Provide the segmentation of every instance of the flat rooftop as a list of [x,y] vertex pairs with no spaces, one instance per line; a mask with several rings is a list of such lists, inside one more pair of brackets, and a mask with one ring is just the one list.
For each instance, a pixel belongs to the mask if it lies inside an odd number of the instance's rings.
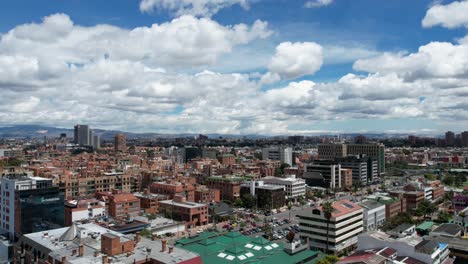
[[223,235],[215,232],[207,232],[191,238],[182,239],[176,242],[176,247],[186,249],[198,253],[201,257],[204,264],[233,263],[252,263],[275,264],[298,263],[305,263],[314,264],[324,257],[323,253],[316,251],[308,250],[304,250],[292,255],[290,255],[284,251],[284,244],[280,242],[272,242],[262,237],[258,237],[254,238],[243,235],[237,232],[230,232]]
[[190,208],[195,208],[207,206],[206,204],[193,202],[177,202],[173,200],[167,200],[163,201],[160,201],[159,204],[164,204],[176,206]]
[[[63,255],[67,257],[67,263],[78,264],[101,263],[103,254],[101,252],[101,234],[113,237],[119,237],[122,242],[125,241],[134,240],[134,235],[125,235],[91,223],[89,224],[77,225],[73,226],[25,235],[25,238],[31,240],[34,247],[45,248],[51,253],[49,255],[57,260],[61,261]],[[159,240],[152,240],[142,237],[140,241],[135,247],[135,249],[131,255],[123,254],[108,257],[114,264],[131,264],[146,259],[146,257],[157,260],[162,263],[177,263],[198,257],[200,255],[181,248],[175,247],[173,253],[168,253],[168,250],[161,252],[162,244]],[[77,251],[80,244],[84,244],[84,253],[82,257],[71,253],[75,250]],[[86,230],[89,235],[80,237],[77,235],[73,237],[74,232],[73,227],[80,231]],[[60,240],[60,237],[67,232],[70,235],[67,240]]]

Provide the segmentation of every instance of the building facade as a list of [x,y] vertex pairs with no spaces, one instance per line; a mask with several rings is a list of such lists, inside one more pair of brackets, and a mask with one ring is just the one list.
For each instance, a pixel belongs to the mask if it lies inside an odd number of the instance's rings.
[[[307,208],[297,214],[300,230],[300,236],[308,240],[313,249],[326,250],[327,246],[330,251],[337,255],[341,254],[345,250],[354,248],[357,244],[357,236],[363,232],[363,208],[347,200],[342,200],[333,203],[334,212],[332,213],[329,222],[325,217],[325,215],[321,207],[313,208]],[[328,237],[327,234],[327,221],[328,223]]]

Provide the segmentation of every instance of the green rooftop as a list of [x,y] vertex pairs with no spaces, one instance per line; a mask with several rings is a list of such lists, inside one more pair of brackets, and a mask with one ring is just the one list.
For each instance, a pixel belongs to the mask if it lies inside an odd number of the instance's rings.
[[304,250],[291,255],[284,251],[284,244],[279,242],[273,242],[261,237],[252,238],[241,234],[237,232],[231,232],[224,234],[212,232],[207,232],[191,238],[180,239],[176,242],[176,246],[196,253],[200,255],[204,264],[233,263],[249,263],[268,264],[307,263],[314,264],[325,256],[323,253],[310,250]]
[[434,222],[430,221],[426,221],[422,223],[416,227],[416,229],[425,230],[429,230],[434,224]]

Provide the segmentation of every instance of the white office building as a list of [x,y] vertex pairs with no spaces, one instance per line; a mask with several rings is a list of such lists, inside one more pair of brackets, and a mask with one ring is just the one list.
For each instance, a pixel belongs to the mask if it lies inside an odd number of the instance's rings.
[[266,184],[272,185],[283,186],[285,191],[286,197],[284,198],[289,199],[294,199],[301,196],[305,196],[306,192],[306,184],[304,179],[300,179],[295,177],[295,175],[290,175],[289,177],[285,178],[276,177],[270,176],[262,178],[262,181]]
[[334,212],[332,214],[328,226],[328,237],[327,234],[327,220],[321,207],[313,208],[307,208],[300,212],[299,212],[297,216],[299,220],[300,234],[301,238],[308,239],[311,246],[314,249],[325,251],[328,244],[328,249],[335,254],[339,254],[345,250],[354,248],[358,241],[357,236],[363,232],[363,208],[347,200],[341,200],[333,203]]
[[364,231],[366,232],[375,230],[384,223],[386,219],[385,212],[385,205],[372,200],[368,200],[361,202],[359,205],[364,209],[363,214],[363,223]]

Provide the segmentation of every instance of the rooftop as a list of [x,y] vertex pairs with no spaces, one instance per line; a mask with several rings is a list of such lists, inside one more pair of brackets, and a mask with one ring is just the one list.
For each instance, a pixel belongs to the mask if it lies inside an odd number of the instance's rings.
[[195,208],[207,206],[206,204],[193,202],[179,202],[172,200],[166,200],[164,201],[160,201],[159,204],[164,204],[176,206],[190,208]]
[[[60,261],[63,256],[67,256],[67,263],[78,264],[101,263],[103,254],[101,252],[101,235],[119,237],[121,241],[127,241],[135,239],[134,235],[125,235],[102,227],[95,224],[84,224],[82,225],[74,225],[71,227],[56,229],[45,232],[32,233],[24,236],[22,239],[29,239],[28,243],[32,244],[36,248],[40,248],[45,252],[50,252],[49,255]],[[167,252],[161,252],[162,245],[161,241],[155,240],[155,241],[142,237],[140,241],[136,244],[135,249],[131,255],[123,254],[112,256],[108,256],[108,259],[117,264],[131,264],[149,258],[155,259],[162,263],[177,263],[198,257],[198,255],[184,249],[175,247],[172,253]],[[77,251],[80,244],[84,245],[84,253],[81,257],[71,252]],[[60,239],[65,232],[69,235],[65,240]]]
[[232,232],[222,235],[220,233],[208,232],[194,237],[180,240],[176,242],[176,246],[182,248],[198,253],[201,257],[204,264],[233,263],[283,264],[288,263],[307,263],[314,264],[324,256],[323,253],[309,250],[304,250],[292,255],[285,252],[283,243],[276,242],[272,242],[262,237],[253,238],[244,236],[237,232]]

